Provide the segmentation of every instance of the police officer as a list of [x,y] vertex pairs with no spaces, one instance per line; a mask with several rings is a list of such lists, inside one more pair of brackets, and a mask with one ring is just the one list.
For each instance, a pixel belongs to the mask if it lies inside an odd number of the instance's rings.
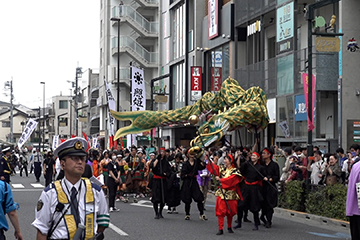
[[34,164],[34,173],[36,178],[36,182],[40,182],[41,170],[41,166],[44,160],[43,156],[40,152],[38,147],[36,150],[36,153],[32,156],[34,156],[33,160]]
[[7,231],[9,227],[6,219],[5,214],[8,214],[8,216],[15,230],[15,231],[14,235],[16,239],[22,240],[23,238],[21,233],[20,228],[17,212],[16,211],[18,207],[18,204],[14,202],[12,193],[11,188],[8,183],[4,182],[5,181],[0,181],[0,197],[1,201],[0,204],[2,207],[0,207],[0,240],[4,240],[6,239],[3,231]]
[[81,177],[85,169],[87,142],[84,138],[76,137],[78,138],[72,138],[64,142],[54,151],[54,155],[59,157],[65,176],[62,180],[55,181],[45,188],[38,201],[36,211],[36,219],[32,224],[37,230],[37,240],[48,239],[74,239],[74,235],[80,232],[81,237],[75,239],[89,239],[95,236],[100,240],[104,230],[108,227],[110,218],[106,201],[104,194],[100,187],[92,183],[86,178],[82,179]]
[[11,152],[10,147],[3,149],[2,152],[3,154],[0,159],[0,180],[4,181],[8,183],[10,182],[10,178],[11,170],[9,163],[10,158],[11,154]]

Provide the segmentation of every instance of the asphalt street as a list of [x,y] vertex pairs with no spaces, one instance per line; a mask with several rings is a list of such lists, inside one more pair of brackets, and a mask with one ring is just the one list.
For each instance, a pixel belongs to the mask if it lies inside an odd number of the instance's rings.
[[[253,223],[243,223],[243,228],[234,230],[236,233],[230,234],[225,230],[222,236],[215,235],[218,229],[215,213],[215,197],[210,197],[207,202],[205,212],[209,221],[203,221],[199,219],[199,214],[195,204],[192,205],[191,212],[191,220],[185,221],[184,205],[182,203],[178,208],[179,214],[167,214],[165,209],[163,214],[165,218],[158,220],[154,219],[154,213],[151,203],[148,198],[143,198],[137,203],[128,203],[116,202],[116,207],[120,208],[120,212],[111,213],[111,227],[105,231],[105,239],[169,239],[197,239],[201,240],[216,239],[249,239],[286,240],[290,239],[294,240],[340,239],[350,239],[349,230],[339,227],[329,226],[315,222],[310,221],[306,221],[302,219],[285,217],[279,214],[274,214],[273,225],[269,230],[261,225],[258,231],[252,231]],[[11,177],[11,185],[15,201],[20,204],[20,208],[18,212],[22,232],[25,239],[36,239],[36,229],[30,225],[34,219],[36,203],[44,186],[44,180],[42,177],[40,184],[36,184],[34,175],[30,173],[28,178],[23,176],[22,179],[18,174]],[[14,231],[10,223],[10,228],[6,235],[8,239],[14,239],[13,235]],[[251,212],[248,217],[252,220]],[[225,229],[227,225],[225,220]]]

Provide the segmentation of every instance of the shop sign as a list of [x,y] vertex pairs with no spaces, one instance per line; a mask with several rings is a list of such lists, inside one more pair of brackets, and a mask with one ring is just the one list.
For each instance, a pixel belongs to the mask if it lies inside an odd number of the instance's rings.
[[294,3],[292,2],[290,3],[285,5],[277,9],[276,13],[277,15],[277,28],[276,32],[277,36],[276,42],[279,42],[293,37],[294,27]]
[[202,67],[198,66],[192,66],[191,69],[191,101],[195,101],[199,100],[202,96]]
[[218,5],[218,1],[220,0],[209,0],[208,3],[208,38],[210,39],[214,38],[219,35],[218,30],[218,25],[219,27],[218,18],[219,17],[218,10],[219,12]]
[[258,20],[257,21],[247,26],[247,36],[249,36],[261,31],[261,22],[262,21]]

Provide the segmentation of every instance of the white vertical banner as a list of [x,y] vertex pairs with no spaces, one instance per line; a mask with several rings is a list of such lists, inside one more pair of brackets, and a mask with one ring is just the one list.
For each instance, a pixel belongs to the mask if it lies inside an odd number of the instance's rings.
[[52,144],[52,148],[53,150],[57,148],[59,145],[59,135],[54,135],[53,138]]
[[145,83],[144,74],[143,70],[132,66],[131,68],[132,76],[132,101],[131,105],[132,107],[132,111],[141,111],[146,109],[146,100]]
[[19,140],[17,144],[19,148],[20,149],[30,136],[35,129],[38,123],[34,120],[30,118],[27,123]]
[[[146,110],[146,91],[145,86],[144,71],[141,69],[132,66],[131,68],[132,78],[132,101],[131,105],[132,107],[132,111],[142,111]],[[136,136],[140,136],[143,134],[141,133],[137,134],[132,134],[132,144],[136,146],[137,146],[137,143]]]
[[109,136],[114,136],[114,124],[115,120],[113,116],[111,115],[110,110],[116,111],[115,108],[116,105],[115,100],[112,93],[110,88],[106,81],[104,80],[105,85],[106,89],[106,92],[109,109],[108,116],[109,114]]
[[99,140],[95,137],[93,138],[92,139],[92,148],[93,148],[97,149],[98,141]]

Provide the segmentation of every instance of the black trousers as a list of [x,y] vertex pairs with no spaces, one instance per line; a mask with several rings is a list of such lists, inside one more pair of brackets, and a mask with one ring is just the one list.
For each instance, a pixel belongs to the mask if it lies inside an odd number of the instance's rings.
[[27,165],[23,165],[20,170],[20,176],[22,176],[23,169],[24,171],[25,169],[25,173],[28,178],[28,174]]
[[107,184],[109,197],[109,207],[115,207],[115,200],[116,194],[118,183],[115,182],[113,178],[109,177],[107,180]]
[[4,234],[4,230],[1,229],[0,232],[0,240],[6,240],[6,238]]
[[360,216],[358,215],[354,215],[349,217],[350,223],[350,225],[351,239],[355,240],[356,239],[360,239]]

